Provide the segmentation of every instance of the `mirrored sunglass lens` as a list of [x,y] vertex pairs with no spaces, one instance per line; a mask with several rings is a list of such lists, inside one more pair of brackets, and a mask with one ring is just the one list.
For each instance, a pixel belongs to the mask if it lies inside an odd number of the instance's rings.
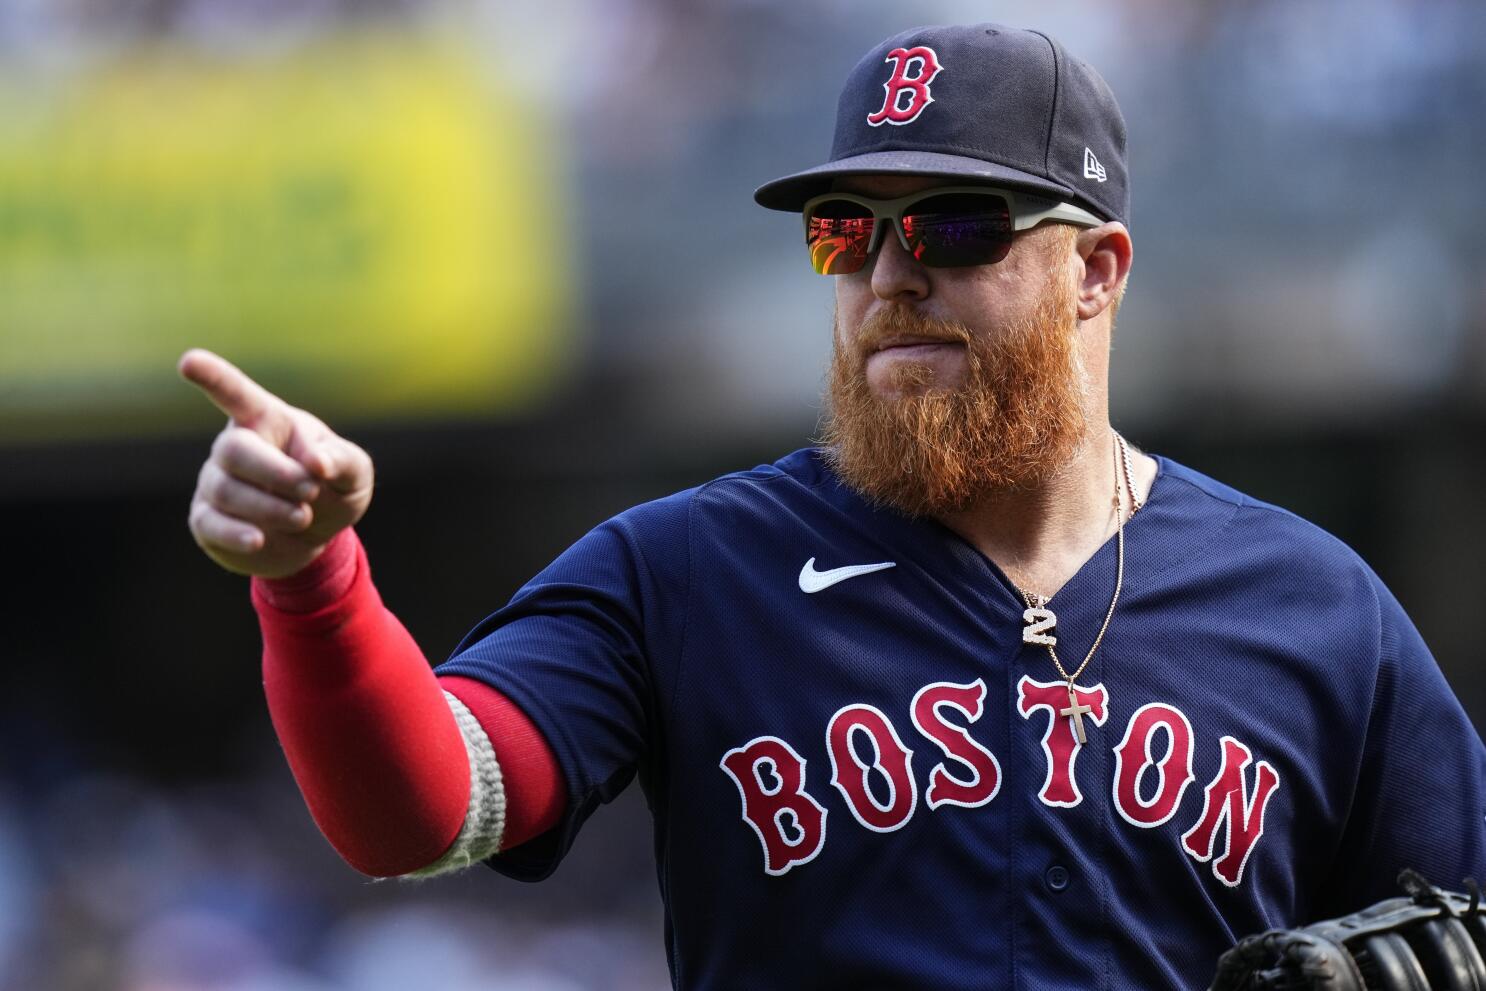
[[814,271],[823,275],[849,274],[860,270],[865,264],[872,235],[874,221],[871,212],[864,206],[844,200],[829,200],[814,206],[810,215],[807,230],[807,242]]
[[966,194],[948,194],[927,198],[915,204],[903,219],[904,230],[915,258],[924,264],[933,267],[957,267],[997,263],[1009,253],[1013,237],[1013,223],[1007,201],[999,196]]

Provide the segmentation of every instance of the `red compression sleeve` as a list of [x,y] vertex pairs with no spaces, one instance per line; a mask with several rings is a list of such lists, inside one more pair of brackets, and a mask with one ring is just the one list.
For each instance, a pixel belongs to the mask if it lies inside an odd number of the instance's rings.
[[[469,766],[460,732],[425,656],[401,624],[382,603],[372,583],[364,550],[352,530],[337,536],[310,566],[288,579],[252,581],[252,596],[264,638],[264,680],[271,718],[291,768],[317,825],[345,860],[363,873],[388,877],[425,867],[447,850],[463,824],[469,798]],[[488,696],[463,685],[457,695],[479,717],[496,750],[505,781],[507,813],[523,829],[549,829],[561,815],[563,798],[556,762],[541,735],[519,709],[488,686],[469,681]],[[508,826],[503,847],[519,842]],[[526,788],[536,797],[529,813]],[[508,756],[504,737],[513,739]]]

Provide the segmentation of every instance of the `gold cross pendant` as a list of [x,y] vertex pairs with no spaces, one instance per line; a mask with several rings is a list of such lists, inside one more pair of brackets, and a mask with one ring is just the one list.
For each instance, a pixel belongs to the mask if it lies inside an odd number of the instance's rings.
[[1068,685],[1069,707],[1061,710],[1060,715],[1067,717],[1072,721],[1076,741],[1081,745],[1086,743],[1086,736],[1082,721],[1083,715],[1091,713],[1092,707],[1079,703],[1075,690],[1072,685]]

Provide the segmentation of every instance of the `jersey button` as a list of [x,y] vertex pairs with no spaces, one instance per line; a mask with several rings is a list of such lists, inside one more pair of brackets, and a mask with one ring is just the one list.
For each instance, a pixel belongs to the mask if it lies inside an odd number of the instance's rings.
[[1067,888],[1070,882],[1070,875],[1068,870],[1060,865],[1053,865],[1046,870],[1044,878],[1046,886],[1053,892],[1062,892]]

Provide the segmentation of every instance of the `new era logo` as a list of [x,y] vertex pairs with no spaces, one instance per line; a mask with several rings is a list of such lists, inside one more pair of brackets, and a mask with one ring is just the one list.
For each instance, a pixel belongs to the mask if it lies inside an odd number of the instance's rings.
[[1105,168],[1090,149],[1086,147],[1084,151],[1084,166],[1083,173],[1085,178],[1094,179],[1100,182],[1106,181],[1107,177]]

